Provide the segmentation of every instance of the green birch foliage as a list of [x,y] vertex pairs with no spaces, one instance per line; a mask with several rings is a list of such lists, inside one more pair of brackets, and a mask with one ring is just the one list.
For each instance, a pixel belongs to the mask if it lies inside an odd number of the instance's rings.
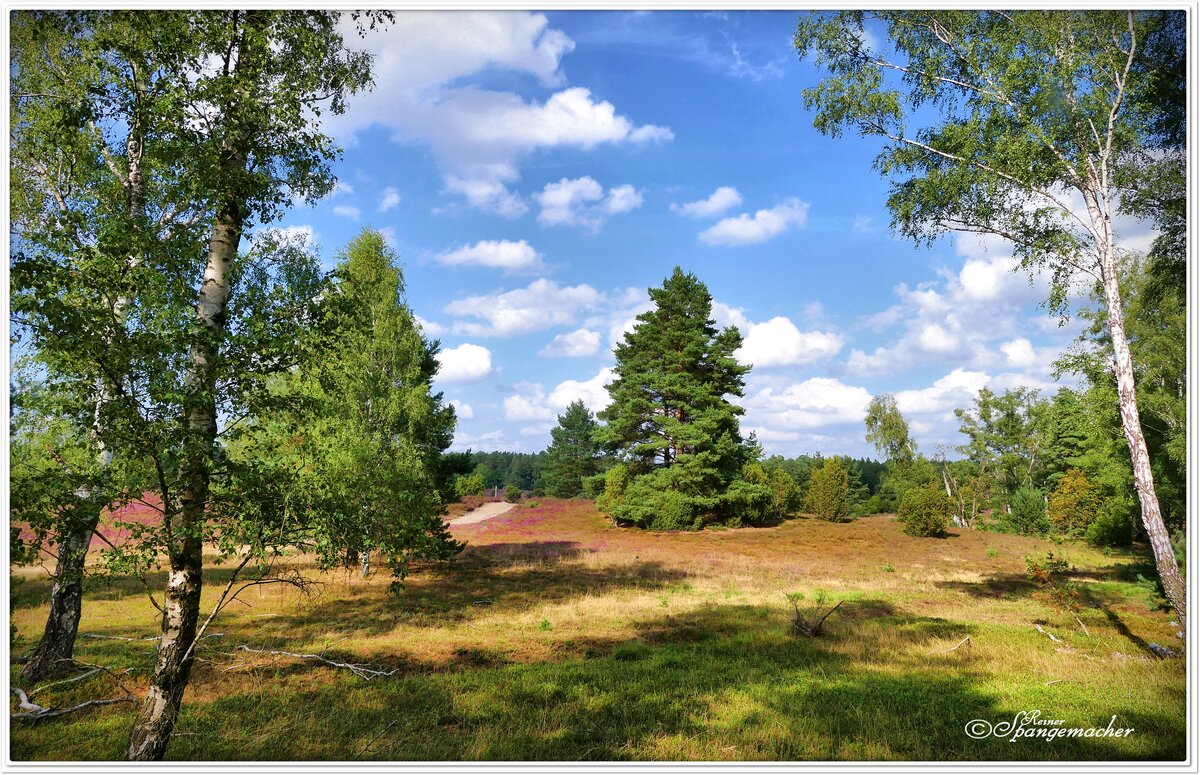
[[583,480],[598,473],[600,469],[600,447],[595,437],[598,425],[592,413],[580,399],[572,402],[558,418],[558,425],[551,430],[552,443],[547,451],[542,471],[547,494],[553,497],[576,498],[584,492]]
[[[182,451],[195,443],[182,417],[189,402],[211,400],[224,428],[204,455],[216,492],[261,490],[250,502],[265,503],[277,490],[270,477],[226,468],[229,430],[293,397],[278,392],[276,381],[322,349],[313,336],[322,281],[318,260],[305,246],[258,230],[228,269],[230,299],[220,334],[211,334],[196,322],[197,290],[208,255],[207,239],[217,202],[234,203],[246,234],[277,218],[295,197],[316,201],[334,186],[328,162],[339,152],[313,119],[344,108],[346,95],[369,85],[369,54],[348,51],[338,30],[340,14],[303,11],[29,12],[12,14],[11,84],[14,252],[11,262],[12,319],[19,344],[43,365],[39,381],[56,396],[61,412],[80,430],[91,428],[97,390],[109,392],[97,427],[114,460],[104,473],[112,500],[154,492],[168,517],[179,512]],[[206,525],[188,527],[230,548],[240,540],[268,559],[267,546],[286,542],[297,513],[284,522],[229,505],[237,501],[228,497],[209,510]],[[215,336],[214,393],[199,396],[187,384],[189,355],[200,338]],[[124,555],[156,556],[155,550],[179,539],[164,526],[141,530]],[[227,160],[235,147],[247,161],[234,175]],[[229,59],[234,50],[248,51],[245,63]],[[281,450],[261,449],[268,458],[287,457]],[[274,470],[281,462],[270,459],[263,470]],[[141,187],[130,181],[136,167]]]
[[461,547],[448,536],[439,484],[440,456],[452,441],[455,419],[453,410],[431,386],[437,370],[437,343],[426,340],[404,299],[403,276],[381,233],[365,229],[342,253],[334,274],[321,293],[321,353],[275,384],[282,410],[265,414],[232,439],[231,470],[265,468],[264,475],[250,478],[256,487],[270,476],[278,480],[278,501],[255,499],[252,492],[231,491],[243,504],[257,501],[265,512],[274,502],[311,514],[293,541],[313,548],[327,567],[342,559],[344,550],[380,553],[399,578],[403,576],[411,559],[443,559]]
[[[830,73],[826,80],[804,92],[805,105],[816,111],[814,126],[835,137],[847,129],[886,140],[875,166],[894,182],[888,202],[895,230],[926,243],[951,230],[997,234],[1011,241],[1023,268],[1044,267],[1054,279],[1048,306],[1061,311],[1074,273],[1093,270],[1097,235],[1076,215],[1066,192],[1076,188],[1084,197],[1111,197],[1118,165],[1165,143],[1137,107],[1159,105],[1179,57],[1162,57],[1155,51],[1174,50],[1182,15],[1158,11],[921,11],[811,13],[800,20],[794,41],[801,58],[810,56]],[[867,20],[883,23],[891,50],[871,51],[863,26]],[[1113,111],[1114,103],[1131,109]]]

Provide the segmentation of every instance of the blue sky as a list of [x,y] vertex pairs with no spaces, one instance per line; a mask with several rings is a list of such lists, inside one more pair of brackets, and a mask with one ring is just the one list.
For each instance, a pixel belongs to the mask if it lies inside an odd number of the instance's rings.
[[[1077,332],[1039,308],[1046,283],[1012,271],[1014,262],[1003,242],[949,237],[926,249],[889,234],[885,183],[870,167],[879,143],[851,136],[831,140],[815,131],[800,94],[822,75],[790,47],[798,12],[397,12],[397,24],[360,42],[376,54],[376,87],[325,126],[347,150],[335,168],[340,190],[314,206],[296,206],[280,225],[311,237],[330,266],[338,250],[365,225],[383,230],[403,261],[410,305],[443,348],[438,388],[460,409],[455,449],[544,449],[557,414],[578,397],[595,410],[603,407],[613,344],[647,306],[646,292],[679,264],[709,285],[718,324],[738,326],[745,338],[741,359],[754,365],[747,382],[743,431],[755,430],[769,453],[869,454],[862,422],[868,400],[878,393],[894,392],[923,452],[960,443],[953,408],[968,405],[979,388],[1026,385],[1052,392],[1051,363]],[[1144,246],[1152,235],[1132,223],[1124,235],[1129,246]]]

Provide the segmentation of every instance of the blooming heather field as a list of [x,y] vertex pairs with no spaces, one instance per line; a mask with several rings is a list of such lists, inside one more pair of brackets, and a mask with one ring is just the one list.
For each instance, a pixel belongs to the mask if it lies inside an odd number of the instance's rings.
[[[301,556],[291,562],[322,583],[307,595],[282,587],[253,588],[212,627],[222,636],[206,639],[168,756],[177,759],[688,759],[1177,759],[1184,756],[1184,663],[1152,655],[1149,643],[1177,646],[1169,616],[1137,574],[1148,575],[1143,551],[1102,553],[1083,545],[956,529],[945,539],[912,539],[887,515],[838,524],[801,517],[774,527],[665,534],[613,527],[589,502],[544,499],[483,522],[453,528],[469,547],[450,564],[417,568],[398,596],[389,596],[386,572],[364,581],[351,572],[317,575]],[[116,758],[133,721],[130,706],[116,705],[13,731],[13,758]],[[134,638],[154,634],[157,615],[137,580],[95,583],[85,603],[83,633]],[[1112,716],[1134,732],[1122,737],[1042,739],[972,738],[963,730],[974,719],[998,723],[1034,709],[1068,727],[1106,727]],[[1066,555],[1085,604],[1079,620],[1052,605],[1026,576],[1024,556]],[[153,642],[81,637],[78,657],[119,670],[135,692],[152,664]],[[33,642],[45,615],[46,581],[38,569],[23,569],[13,597],[18,652]],[[788,591],[844,601],[818,640],[793,636]],[[240,646],[306,653],[395,673],[369,680],[319,662],[240,651]],[[72,702],[115,691],[107,680],[92,679],[38,695],[51,702]],[[206,612],[230,572],[219,568],[206,574]]]

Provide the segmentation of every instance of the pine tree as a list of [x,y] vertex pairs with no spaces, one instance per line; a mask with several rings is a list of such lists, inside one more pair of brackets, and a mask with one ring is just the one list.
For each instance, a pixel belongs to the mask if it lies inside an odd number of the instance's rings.
[[595,439],[595,433],[598,425],[592,413],[580,399],[571,403],[563,414],[558,417],[558,427],[551,430],[552,443],[547,452],[543,473],[547,494],[554,497],[579,498],[583,489],[582,480],[599,472],[599,445]]
[[702,281],[677,267],[662,287],[648,290],[655,308],[638,316],[638,324],[616,348],[615,380],[607,386],[613,401],[599,416],[606,422],[598,437],[627,460],[632,478],[630,487],[658,499],[666,489],[674,493],[667,518],[643,498],[626,497],[625,506],[640,510],[626,521],[648,525],[665,520],[664,527],[688,527],[719,514],[725,492],[752,455],[740,436],[738,416],[744,412],[727,397],[741,396],[747,367],[739,364],[733,355],[743,341],[735,327],[718,331],[711,317],[712,298]]

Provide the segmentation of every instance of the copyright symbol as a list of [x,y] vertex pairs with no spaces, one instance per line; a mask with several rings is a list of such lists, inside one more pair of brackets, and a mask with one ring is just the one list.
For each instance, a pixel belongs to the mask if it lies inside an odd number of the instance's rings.
[[970,738],[978,740],[989,737],[992,733],[992,724],[985,720],[981,719],[976,719],[967,723],[965,727],[965,732]]

